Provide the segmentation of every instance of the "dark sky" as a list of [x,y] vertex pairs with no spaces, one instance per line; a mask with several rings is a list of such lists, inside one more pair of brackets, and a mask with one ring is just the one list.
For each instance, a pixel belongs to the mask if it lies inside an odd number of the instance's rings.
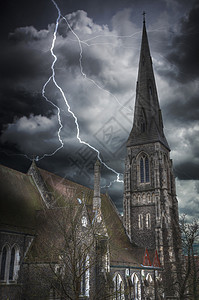
[[[52,80],[46,86],[45,95],[49,101],[42,97],[42,89],[52,74],[53,55],[50,51],[52,45],[58,11],[51,0],[7,1],[0,3],[1,19],[1,46],[0,67],[1,73],[0,88],[0,134],[0,163],[26,173],[33,156],[38,158],[37,166],[91,187],[93,183],[93,165],[96,159],[96,152],[76,140],[77,130],[74,118],[68,111],[67,102],[77,119],[81,139],[99,150],[102,160],[117,172],[124,173],[125,144],[131,129],[132,125],[142,26],[142,11],[146,10],[146,23],[161,108],[163,116],[165,134],[169,143],[175,171],[180,212],[197,217],[199,212],[199,93],[199,1],[157,0],[152,1],[138,0],[129,0],[99,1],[95,0],[73,1],[60,0],[56,2],[67,21],[60,20],[54,48],[57,59],[55,66],[55,80],[64,93],[65,99]],[[121,212],[123,187],[122,183],[114,183],[108,191]],[[115,174],[102,166],[102,187],[117,179]],[[60,137],[64,145],[58,152],[55,151],[61,146],[58,133],[60,127]],[[60,119],[63,127],[60,126],[57,106],[60,110]]]

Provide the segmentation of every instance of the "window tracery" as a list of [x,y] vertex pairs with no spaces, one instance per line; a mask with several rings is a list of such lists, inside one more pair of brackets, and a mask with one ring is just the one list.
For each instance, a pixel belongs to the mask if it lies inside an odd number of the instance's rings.
[[141,289],[140,282],[137,275],[134,273],[131,278],[133,285],[134,289],[133,293],[134,295],[134,299],[137,300],[141,300]]
[[125,299],[124,294],[124,285],[121,275],[118,273],[116,273],[113,279],[114,285],[114,298],[112,299],[117,300],[123,300]]
[[7,282],[16,281],[17,279],[18,272],[19,268],[19,262],[20,258],[19,255],[19,251],[18,246],[14,245],[11,249],[9,245],[4,245],[1,252],[0,261],[0,281]]
[[145,154],[144,154],[140,157],[139,161],[140,173],[140,183],[149,183],[149,160],[147,155]]

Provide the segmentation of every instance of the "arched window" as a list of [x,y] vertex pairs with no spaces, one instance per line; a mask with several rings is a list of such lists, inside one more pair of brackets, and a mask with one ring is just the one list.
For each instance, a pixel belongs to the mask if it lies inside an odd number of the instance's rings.
[[143,229],[143,214],[139,214],[138,217],[138,227],[139,229]]
[[9,250],[10,250],[8,246],[7,245],[3,247],[1,257],[1,265],[0,280],[2,281],[6,281],[6,277],[7,273],[6,275],[7,272],[6,271],[8,262],[9,254]]
[[146,155],[142,155],[140,159],[140,182],[143,183],[148,183],[149,181],[149,160],[147,156]]
[[148,273],[146,277],[146,281],[147,280],[150,285],[153,281],[151,274]]
[[141,200],[141,195],[139,193],[137,197],[138,201],[139,203]]
[[5,245],[2,250],[0,264],[0,280],[8,283],[9,281],[13,281],[17,280],[17,277],[19,269],[19,260],[20,260],[18,247],[16,245],[11,248],[7,245]]
[[137,275],[134,273],[131,278],[133,285],[133,294],[134,298],[133,299],[137,300],[141,300],[141,288],[139,280]]
[[147,213],[146,216],[146,228],[149,229],[151,228],[151,217],[150,213]]
[[149,192],[147,195],[147,200],[150,204],[151,200],[151,194]]
[[113,279],[114,285],[114,295],[113,299],[116,300],[123,300],[125,299],[124,294],[124,286],[123,281],[120,275],[120,274],[116,273]]
[[15,248],[13,247],[11,251],[10,263],[9,270],[9,280],[13,280],[14,271],[15,257]]
[[84,259],[82,263],[82,267],[81,270],[82,268],[81,283],[81,296],[84,296],[89,297],[90,283],[90,278],[89,261],[89,256],[87,255],[85,259]]
[[144,183],[144,162],[143,157],[141,157],[140,162],[140,179],[141,183]]

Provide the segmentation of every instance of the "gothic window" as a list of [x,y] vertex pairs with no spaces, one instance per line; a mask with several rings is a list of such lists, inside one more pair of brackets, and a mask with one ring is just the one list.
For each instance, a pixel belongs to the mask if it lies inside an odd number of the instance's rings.
[[149,160],[147,156],[146,155],[142,155],[140,159],[140,182],[143,183],[148,183],[149,181]]
[[134,294],[134,298],[133,299],[137,300],[141,300],[141,288],[139,280],[137,275],[135,274],[133,274],[132,277],[132,281],[134,289],[133,294]]
[[2,251],[1,258],[1,265],[0,280],[2,281],[6,281],[6,270],[8,259],[9,250],[8,246],[4,246]]
[[148,157],[145,157],[145,182],[149,182],[149,164]]
[[138,217],[138,227],[139,229],[143,229],[143,214],[139,214]]
[[155,195],[156,194],[152,193],[152,202],[155,202]]
[[151,217],[150,213],[147,213],[146,216],[146,228],[149,229],[151,228]]
[[85,260],[82,262],[82,266],[81,270],[82,268],[81,285],[81,296],[84,296],[89,297],[90,283],[90,278],[89,261],[89,256],[87,255]]
[[147,202],[146,201],[146,194],[144,192],[142,195],[143,203]]
[[151,200],[151,194],[149,192],[147,195],[147,200],[150,204]]
[[13,280],[14,273],[14,269],[15,257],[15,249],[13,246],[11,253],[10,261],[9,274],[9,280]]
[[19,268],[19,252],[18,247],[15,246],[14,245],[10,251],[10,247],[6,245],[6,246],[3,247],[1,255],[0,264],[0,280],[5,282],[14,281],[17,279],[17,276]]
[[146,277],[146,280],[151,284],[153,281],[151,274],[148,273]]
[[144,162],[143,157],[141,157],[140,162],[140,180],[143,184],[144,180]]
[[120,275],[120,274],[116,273],[113,279],[114,285],[114,295],[113,299],[116,300],[123,300],[125,299],[124,294],[124,286],[123,281]]

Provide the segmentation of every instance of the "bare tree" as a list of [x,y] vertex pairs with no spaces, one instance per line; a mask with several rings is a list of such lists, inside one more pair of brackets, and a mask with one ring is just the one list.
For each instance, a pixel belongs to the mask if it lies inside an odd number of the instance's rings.
[[[46,297],[45,293],[46,289],[53,299],[70,299],[76,300],[80,298],[105,299],[109,297],[106,276],[106,270],[109,262],[108,245],[108,236],[100,216],[93,213],[91,206],[87,205],[81,200],[75,197],[69,200],[64,206],[38,211],[37,216],[38,223],[37,235],[29,254],[26,263],[29,267],[28,276],[26,275],[25,297],[29,299],[42,299]],[[42,295],[42,287],[45,291]]]
[[196,251],[194,251],[194,247],[199,241],[199,220],[195,219],[192,223],[188,223],[185,216],[183,216],[180,221],[180,225],[182,238],[182,245],[184,254],[183,256],[184,260],[183,265],[181,269],[182,271],[181,278],[181,282],[178,282],[179,294],[180,299],[191,299],[195,300],[199,299],[199,287],[198,289],[199,281],[199,257]]

